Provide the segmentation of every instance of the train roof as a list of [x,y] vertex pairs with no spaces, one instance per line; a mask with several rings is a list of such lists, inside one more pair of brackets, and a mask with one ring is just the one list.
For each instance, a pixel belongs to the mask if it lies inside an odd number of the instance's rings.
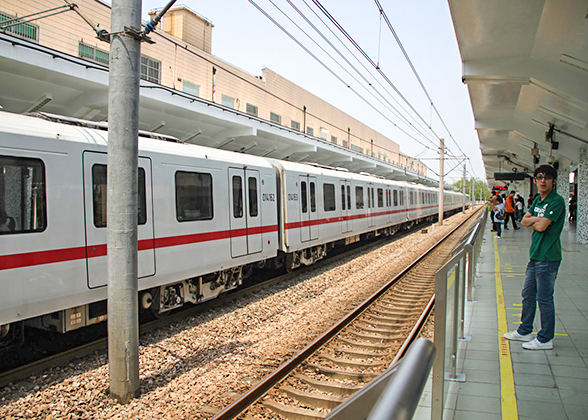
[[[95,146],[107,147],[108,141],[107,124],[64,118],[47,114],[28,115],[16,114],[0,111],[0,132],[44,138],[49,138]],[[207,158],[235,164],[239,166],[247,166],[247,165],[270,168],[271,166],[267,159],[261,157],[180,142],[176,139],[168,136],[161,136],[156,133],[139,132],[139,152],[150,152],[189,157]]]
[[270,162],[286,171],[304,172],[313,175],[325,175],[337,177],[343,179],[369,180],[374,181],[380,181],[394,185],[405,185],[404,183],[365,173],[354,173],[342,168],[337,168],[311,163],[305,163],[285,161],[281,160],[268,158]]

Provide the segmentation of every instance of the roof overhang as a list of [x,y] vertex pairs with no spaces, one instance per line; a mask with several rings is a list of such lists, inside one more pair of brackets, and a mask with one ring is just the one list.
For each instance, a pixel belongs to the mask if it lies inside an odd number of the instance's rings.
[[[181,141],[238,152],[299,162],[311,162],[334,167],[342,167],[354,172],[365,172],[391,179],[419,182],[428,185],[438,185],[438,181],[424,177],[415,172],[285,127],[164,86],[141,80],[139,120],[139,129],[174,137]],[[0,91],[0,105],[4,111],[19,113],[41,110],[45,112],[76,118],[98,121],[107,121],[108,93],[108,68],[38,45],[0,33],[0,77],[2,84]]]
[[[514,1],[448,0],[463,63],[463,81],[468,87],[488,181],[493,182],[495,172],[532,172],[537,163],[557,162],[560,167],[577,164],[580,147],[588,143],[588,7],[584,0],[572,0],[564,2],[527,0]],[[553,136],[546,136],[552,126]]]

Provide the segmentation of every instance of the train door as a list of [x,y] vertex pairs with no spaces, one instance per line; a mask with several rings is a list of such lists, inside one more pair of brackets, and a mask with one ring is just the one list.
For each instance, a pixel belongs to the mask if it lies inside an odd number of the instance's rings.
[[318,218],[317,214],[316,195],[316,177],[306,176],[299,176],[300,208],[300,225],[301,241],[304,242],[316,239],[318,239],[318,227],[317,222]]
[[231,256],[236,257],[261,252],[262,248],[260,197],[260,180],[259,171],[241,168],[229,168],[230,200],[230,226]]
[[[107,282],[107,216],[106,212],[107,200],[107,153],[84,152],[83,157],[86,245],[88,284],[90,288],[105,286]],[[138,180],[138,278],[155,275],[155,260],[154,237],[152,202],[152,184],[151,163],[150,159],[139,157]]]
[[348,232],[352,230],[352,224],[350,219],[351,211],[351,187],[349,181],[340,181],[341,208],[341,232],[344,233]]
[[374,189],[374,184],[372,183],[368,183],[367,192],[368,196],[367,217],[367,223],[368,227],[371,227],[375,225],[375,222],[373,213],[375,212]]

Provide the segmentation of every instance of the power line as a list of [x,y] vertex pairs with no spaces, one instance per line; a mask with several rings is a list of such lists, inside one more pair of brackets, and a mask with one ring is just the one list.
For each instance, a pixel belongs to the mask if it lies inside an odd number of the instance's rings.
[[247,0],[267,18],[273,23],[306,52],[320,64],[337,79],[379,114],[405,134],[423,146],[430,148],[400,127],[393,121],[385,115],[377,108],[373,104],[368,101],[338,75],[328,66],[299,41],[264,10],[252,0]]
[[[412,71],[430,103],[431,106],[439,118],[450,137],[454,142],[464,157],[466,155],[457,142],[453,137],[449,129],[430,96],[413,64],[404,47],[392,25],[379,1],[380,0],[374,0],[383,18],[397,43],[407,62]],[[472,166],[472,170],[475,175],[475,172]]]

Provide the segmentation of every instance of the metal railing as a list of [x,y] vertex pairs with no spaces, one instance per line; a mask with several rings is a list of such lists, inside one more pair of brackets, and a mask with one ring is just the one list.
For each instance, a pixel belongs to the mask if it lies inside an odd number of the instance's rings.
[[327,415],[326,420],[349,420],[353,419],[382,420],[408,420],[412,418],[415,411],[428,378],[435,356],[435,345],[427,339],[419,338],[412,344],[407,353],[399,362],[393,364],[384,372],[332,411]]
[[452,258],[436,273],[435,301],[435,326],[434,333],[437,355],[433,368],[433,383],[431,420],[441,420],[443,415],[443,409],[446,396],[445,387],[445,381],[452,381],[465,382],[466,378],[465,374],[458,372],[458,341],[471,341],[471,337],[464,336],[465,322],[465,305],[466,299],[472,303],[473,290],[476,285],[476,267],[481,251],[484,230],[486,223],[487,211],[482,210],[479,217],[461,243],[454,251]]

